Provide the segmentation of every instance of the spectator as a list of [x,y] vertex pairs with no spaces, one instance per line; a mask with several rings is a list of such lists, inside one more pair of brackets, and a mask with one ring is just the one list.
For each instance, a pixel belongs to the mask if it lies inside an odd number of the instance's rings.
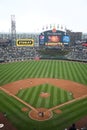
[[76,127],[74,123],[73,123],[71,127],[70,126],[69,130],[76,130]]

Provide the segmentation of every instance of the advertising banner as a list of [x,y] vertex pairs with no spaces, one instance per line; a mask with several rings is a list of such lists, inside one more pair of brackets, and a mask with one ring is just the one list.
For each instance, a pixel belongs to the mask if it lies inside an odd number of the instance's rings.
[[16,45],[19,46],[34,46],[34,40],[32,39],[17,39],[16,41]]

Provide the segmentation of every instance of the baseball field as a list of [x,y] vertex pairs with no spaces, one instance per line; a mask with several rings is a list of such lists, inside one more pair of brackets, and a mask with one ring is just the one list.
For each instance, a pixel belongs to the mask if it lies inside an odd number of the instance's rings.
[[30,60],[32,61],[18,62],[4,64],[0,64],[0,112],[6,113],[7,117],[11,122],[17,129],[18,130],[63,130],[69,126],[73,123],[76,122],[87,115],[87,64],[82,63],[78,62],[74,62],[57,60],[38,60],[40,61]]

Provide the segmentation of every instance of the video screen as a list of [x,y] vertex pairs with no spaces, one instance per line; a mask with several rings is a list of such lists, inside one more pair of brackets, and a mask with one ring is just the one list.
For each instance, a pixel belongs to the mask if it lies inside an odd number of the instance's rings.
[[56,43],[60,42],[60,36],[48,36],[48,42],[52,43]]
[[67,34],[67,36],[63,36],[63,43],[69,43],[70,42],[70,38]]

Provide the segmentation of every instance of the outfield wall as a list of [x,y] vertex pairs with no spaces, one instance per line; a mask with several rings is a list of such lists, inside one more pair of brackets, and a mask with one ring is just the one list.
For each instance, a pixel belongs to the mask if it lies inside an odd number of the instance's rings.
[[71,61],[78,62],[82,62],[87,63],[87,61],[83,60],[79,60],[71,59],[67,59],[63,57],[57,58],[49,57],[45,58],[47,57],[43,58],[39,58],[42,60],[60,60]]
[[[69,61],[80,62],[87,63],[87,61],[83,60],[79,60],[71,59],[67,59],[63,57],[56,58],[52,57],[42,57],[44,58],[40,58],[40,60],[62,60]],[[18,60],[14,60],[14,62],[15,62],[19,61],[17,62],[22,61],[33,60],[33,58],[28,59],[22,60],[23,59]],[[9,61],[6,62],[5,60],[0,60],[0,63],[9,63]],[[11,62],[11,61],[10,60],[10,62]],[[13,62],[13,61],[12,60],[12,62]]]

